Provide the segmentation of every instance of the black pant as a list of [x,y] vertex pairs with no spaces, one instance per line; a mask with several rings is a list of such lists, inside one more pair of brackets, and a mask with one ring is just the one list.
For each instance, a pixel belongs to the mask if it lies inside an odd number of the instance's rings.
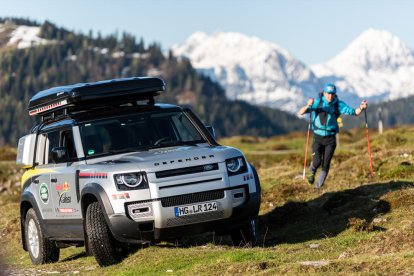
[[322,170],[327,174],[329,170],[332,157],[336,148],[336,139],[335,135],[327,136],[320,136],[314,133],[314,139],[312,147],[312,153],[313,157],[310,169],[314,174],[322,163]]

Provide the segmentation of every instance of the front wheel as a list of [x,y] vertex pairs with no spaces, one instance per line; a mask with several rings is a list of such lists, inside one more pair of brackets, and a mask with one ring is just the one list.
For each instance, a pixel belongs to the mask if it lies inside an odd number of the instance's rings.
[[98,202],[92,202],[88,207],[86,213],[86,229],[87,237],[86,241],[88,244],[93,255],[100,266],[107,266],[115,264],[120,262],[124,258],[125,254],[125,250],[121,247],[119,245],[112,235],[106,223],[105,218],[103,214],[100,206]]
[[50,240],[44,236],[42,229],[40,225],[39,220],[33,208],[30,208],[26,215],[25,224],[25,234],[26,242],[30,257],[33,264],[41,264],[57,262],[59,259],[60,249],[57,247],[55,242]]
[[247,223],[239,228],[237,228],[231,231],[231,236],[234,246],[254,246],[257,244],[258,240],[258,232],[257,219],[252,219]]

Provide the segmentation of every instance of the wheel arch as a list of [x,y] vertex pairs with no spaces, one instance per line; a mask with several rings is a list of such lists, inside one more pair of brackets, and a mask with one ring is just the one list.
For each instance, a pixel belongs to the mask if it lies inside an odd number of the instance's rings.
[[101,185],[96,183],[87,183],[83,188],[81,194],[81,206],[82,216],[85,221],[86,215],[86,211],[89,205],[94,202],[99,202],[103,212],[108,225],[110,225],[109,216],[114,213],[112,206],[106,193]]

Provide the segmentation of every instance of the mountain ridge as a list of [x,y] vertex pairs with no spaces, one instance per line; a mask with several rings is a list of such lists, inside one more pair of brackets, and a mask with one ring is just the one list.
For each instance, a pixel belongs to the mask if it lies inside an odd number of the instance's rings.
[[286,50],[274,43],[267,42],[255,37],[250,37],[237,33],[231,33],[217,32],[210,36],[202,32],[198,32],[188,38],[183,46],[177,45],[172,47],[174,54],[180,56],[187,56],[198,71],[214,80],[219,82],[226,90],[226,95],[231,99],[238,99],[247,101],[254,104],[262,105],[291,112],[299,107],[298,102],[304,102],[321,84],[315,80],[313,72],[303,63],[295,58]]
[[[246,100],[254,104],[264,105],[294,113],[305,103],[307,98],[315,97],[322,88],[324,83],[335,83],[338,87],[340,99],[352,106],[357,106],[364,98],[372,103],[376,103],[406,97],[414,94],[414,81],[411,77],[414,73],[414,58],[413,51],[402,42],[399,38],[384,30],[368,29],[355,39],[339,54],[325,63],[321,64],[307,65],[296,58],[280,46],[260,39],[239,34],[238,42],[234,41],[237,34],[217,32],[209,36],[205,33],[196,33],[181,44],[174,45],[172,49],[175,54],[188,57],[198,71],[215,79],[226,89],[228,97]],[[249,56],[244,56],[245,52],[255,53],[259,49],[264,49],[262,56],[269,57],[258,62]],[[244,78],[237,83],[237,74],[233,74],[234,68],[238,68]],[[216,57],[225,55],[232,60],[224,62]],[[231,82],[240,84],[239,86],[228,84],[229,74],[232,78]],[[277,85],[264,87],[259,83],[273,83]],[[267,49],[256,45],[276,45]],[[211,65],[214,63],[220,66],[219,70]],[[234,88],[238,89],[238,95],[233,92]],[[264,68],[262,74],[257,68]],[[220,44],[227,46],[219,48]],[[238,46],[228,47],[229,44]],[[209,64],[204,60],[209,59]],[[202,37],[203,43],[199,42]],[[306,76],[301,78],[297,76]]]
[[339,89],[353,93],[362,98],[372,99],[375,102],[406,97],[414,94],[414,82],[411,77],[414,72],[414,58],[413,51],[401,40],[389,32],[382,30],[368,29],[351,42],[348,47],[336,56],[324,64],[310,66],[317,76],[322,78],[326,81],[336,82]]

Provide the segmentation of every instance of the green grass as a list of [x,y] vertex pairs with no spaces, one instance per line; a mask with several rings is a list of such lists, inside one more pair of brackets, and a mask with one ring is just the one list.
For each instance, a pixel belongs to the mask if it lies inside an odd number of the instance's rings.
[[[179,246],[170,243],[154,244],[140,249],[132,254],[121,263],[110,267],[100,268],[92,257],[86,257],[83,248],[69,248],[61,250],[61,257],[58,263],[38,266],[31,265],[28,254],[21,249],[20,240],[18,206],[18,189],[0,194],[0,238],[0,254],[13,271],[25,274],[59,272],[67,274],[76,273],[91,275],[162,275],[166,274],[191,275],[305,275],[312,274],[335,275],[393,275],[414,273],[414,147],[414,128],[396,128],[379,135],[370,130],[375,176],[371,177],[364,129],[356,129],[342,133],[340,137],[340,144],[334,156],[326,186],[322,192],[314,192],[311,186],[302,180],[304,149],[306,133],[297,133],[286,136],[267,138],[245,137],[235,137],[223,139],[219,143],[240,148],[244,151],[249,162],[253,163],[258,169],[263,191],[259,220],[260,238],[259,247],[239,248],[231,247],[229,236],[219,237],[211,233],[185,238]],[[0,167],[1,175],[14,178],[17,173],[9,161]]]

